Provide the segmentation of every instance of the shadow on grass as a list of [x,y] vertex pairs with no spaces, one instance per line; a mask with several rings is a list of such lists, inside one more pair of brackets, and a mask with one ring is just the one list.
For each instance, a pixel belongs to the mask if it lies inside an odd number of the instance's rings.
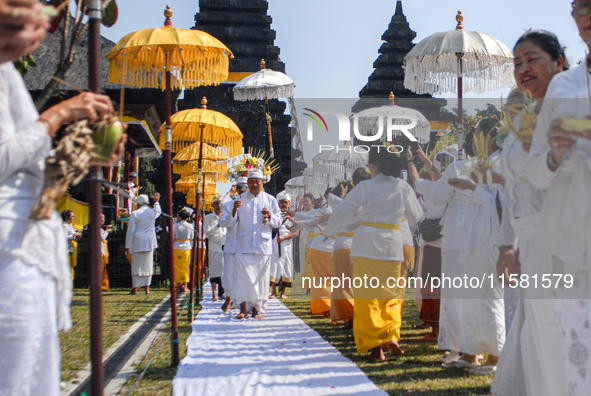
[[[466,395],[488,395],[492,381],[492,376],[471,376],[466,370],[458,369],[443,369],[438,360],[443,352],[437,350],[436,342],[422,342],[418,340],[431,330],[415,328],[420,322],[417,304],[408,298],[404,303],[400,345],[406,354],[392,358],[387,354],[387,360],[383,362],[368,361],[365,356],[357,354],[354,339],[351,331],[334,325],[322,317],[311,315],[309,311],[309,301],[290,299],[285,302],[292,312],[320,334],[326,340],[339,350],[343,355],[353,361],[378,386],[383,389],[391,395],[433,395],[437,396]],[[412,296],[414,292],[410,291],[406,296]]]

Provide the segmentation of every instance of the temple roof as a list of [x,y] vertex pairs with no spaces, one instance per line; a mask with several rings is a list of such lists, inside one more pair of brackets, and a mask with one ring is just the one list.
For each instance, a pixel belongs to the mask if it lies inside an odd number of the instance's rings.
[[280,49],[273,44],[277,33],[271,28],[272,18],[267,15],[268,7],[268,2],[264,0],[199,0],[200,11],[195,17],[196,24],[193,28],[207,32],[223,42],[234,54],[234,59],[230,60],[230,81],[238,81],[248,74],[259,71],[261,59],[265,59],[267,68],[278,71],[285,72],[285,64],[279,59]]
[[403,12],[401,0],[397,0],[396,10],[387,29],[383,34],[381,38],[384,42],[378,51],[380,55],[378,56],[373,65],[375,69],[369,78],[367,84],[360,92],[359,96],[362,98],[382,98],[387,99],[390,92],[394,92],[397,98],[414,97],[431,97],[424,95],[417,95],[410,91],[404,87],[404,69],[402,68],[404,57],[415,46],[412,42],[416,36],[416,32],[411,29],[406,17]]

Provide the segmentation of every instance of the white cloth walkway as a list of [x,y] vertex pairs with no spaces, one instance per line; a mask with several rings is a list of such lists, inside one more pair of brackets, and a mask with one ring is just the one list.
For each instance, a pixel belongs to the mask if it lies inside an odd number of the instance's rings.
[[376,387],[358,367],[290,311],[282,302],[276,299],[269,300],[265,317],[261,320],[250,319],[236,320],[232,318],[239,312],[234,310],[231,316],[221,312],[221,302],[211,302],[211,291],[206,289],[204,294],[208,299],[202,302],[202,308],[192,325],[193,331],[187,342],[187,355],[182,361],[173,382],[173,396],[214,395],[317,395],[387,395],[384,391]]

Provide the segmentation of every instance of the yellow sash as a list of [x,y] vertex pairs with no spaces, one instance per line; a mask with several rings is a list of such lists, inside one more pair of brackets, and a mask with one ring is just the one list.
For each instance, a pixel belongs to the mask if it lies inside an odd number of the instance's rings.
[[396,230],[400,230],[400,224],[376,223],[378,222],[366,222],[362,221],[361,224],[366,226],[384,229]]
[[351,233],[337,233],[336,235],[337,237],[341,236],[354,237],[354,232],[349,232]]
[[189,239],[175,239],[175,241],[183,242],[188,241],[192,241]]

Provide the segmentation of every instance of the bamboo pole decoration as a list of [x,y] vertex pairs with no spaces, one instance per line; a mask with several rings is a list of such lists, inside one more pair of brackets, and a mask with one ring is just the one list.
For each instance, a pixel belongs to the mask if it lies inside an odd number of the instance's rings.
[[[191,323],[194,319],[194,304],[195,298],[194,294],[197,278],[196,280],[197,273],[196,269],[199,268],[199,281],[201,287],[201,274],[202,254],[198,251],[201,244],[199,221],[201,213],[201,195],[203,150],[204,142],[203,144],[204,129],[205,125],[203,123],[199,123],[200,131],[199,157],[198,160],[198,179],[196,189],[196,198],[195,215],[196,213],[194,238],[193,249],[193,253],[191,269],[191,284],[190,291],[189,314],[189,319]],[[204,96],[201,101],[201,109],[207,109],[207,100]]]
[[[167,218],[168,238],[168,258],[170,282],[171,304],[171,367],[178,367],[180,362],[177,317],[175,273],[174,264],[174,245],[173,226],[172,183],[171,154],[172,133],[171,120],[171,96],[172,74],[169,65],[169,53],[166,54],[165,93],[166,130],[165,135],[165,168],[167,212],[171,216]],[[172,26],[171,18],[173,13],[169,5],[164,13],[166,18],[165,22],[165,26]]]
[[[91,385],[92,396],[103,396],[103,344],[102,295],[102,261],[100,245],[102,241],[101,232],[101,217],[102,199],[101,184],[102,172],[100,166],[91,166],[90,171],[90,181],[88,189],[90,212],[89,236],[90,292],[90,327]],[[100,25],[102,17],[102,5],[100,0],[91,0],[88,4],[89,25],[88,34],[88,51],[89,90],[95,93],[100,93],[100,50],[101,46]]]
[[[463,111],[463,80],[462,76],[463,72],[463,64],[462,59],[465,55],[462,53],[457,53],[458,60],[459,64],[459,68],[460,72],[458,78],[458,135],[457,139],[458,143],[458,161],[463,159],[462,151],[464,139]],[[463,26],[462,23],[464,18],[462,12],[458,11],[456,18],[457,23],[456,30],[463,30]]]

